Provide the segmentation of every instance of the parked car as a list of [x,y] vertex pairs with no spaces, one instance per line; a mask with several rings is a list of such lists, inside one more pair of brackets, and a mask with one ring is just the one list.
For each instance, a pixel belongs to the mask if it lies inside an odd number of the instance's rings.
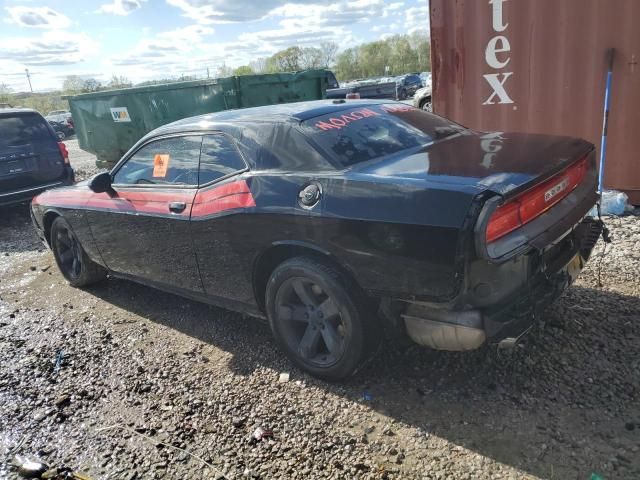
[[67,110],[55,110],[50,112],[45,116],[55,116],[62,115],[68,117],[72,116],[71,115],[71,112]]
[[50,120],[48,123],[51,125],[59,140],[63,140],[68,137],[75,133],[73,126],[68,124],[69,123],[58,122]]
[[431,86],[432,82],[432,76],[431,72],[423,72],[421,73],[420,74],[421,81],[422,83],[422,87]]
[[414,95],[413,100],[413,105],[417,108],[430,112],[432,112],[432,89],[431,84],[427,85],[427,86],[417,90]]
[[399,90],[396,82],[394,78],[382,77],[376,77],[374,78],[362,79],[343,83],[342,88],[327,89],[326,94],[326,99],[343,99],[350,98],[373,99],[397,99]]
[[278,344],[298,367],[325,379],[339,379],[351,375],[380,343],[382,325],[422,345],[445,350],[470,350],[485,343],[516,339],[530,328],[534,318],[576,278],[598,239],[602,224],[586,215],[597,200],[594,146],[580,139],[517,133],[482,133],[468,130],[443,118],[398,102],[328,100],[235,110],[189,118],[156,129],[140,140],[112,169],[71,187],[44,192],[32,201],[33,222],[40,237],[51,247],[60,270],[72,286],[82,287],[104,279],[107,273],[188,297],[267,318]]
[[50,122],[55,122],[64,124],[71,128],[74,128],[74,124],[71,112],[64,110],[56,110],[48,113],[45,117],[46,120]]
[[327,99],[341,99],[352,98],[355,94],[355,98],[368,99],[395,99],[397,94],[396,82],[383,83],[375,82],[364,82],[358,84],[336,89],[327,90],[326,95]]
[[398,99],[402,100],[413,96],[416,91],[423,86],[421,78],[418,74],[408,74],[404,75],[398,76],[395,80],[397,84],[398,94]]
[[64,144],[59,142],[53,129],[38,112],[28,109],[1,109],[0,114],[0,205],[5,205],[29,201],[35,195],[46,189],[72,184],[74,180],[74,173],[69,163],[68,153]]

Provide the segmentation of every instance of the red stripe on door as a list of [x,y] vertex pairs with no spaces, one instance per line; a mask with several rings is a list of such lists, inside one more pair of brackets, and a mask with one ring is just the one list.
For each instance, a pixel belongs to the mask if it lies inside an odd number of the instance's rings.
[[254,199],[246,181],[240,180],[234,182],[215,187],[209,190],[201,190],[196,196],[192,211],[192,217],[200,217],[214,214],[222,212],[226,210],[253,207],[256,205]]
[[[153,214],[170,214],[174,216],[188,217],[191,212],[191,217],[200,217],[219,213],[227,210],[252,207],[256,205],[252,194],[245,179],[199,191],[194,197],[194,191],[155,192],[151,190],[145,191],[133,191],[122,189],[114,196],[104,193],[94,193],[89,190],[70,191],[66,190],[58,192],[54,190],[46,192],[37,197],[35,202],[50,206],[59,206],[80,208],[84,207],[110,210],[119,212]],[[187,205],[182,213],[171,213],[168,205],[172,202],[183,202]]]
[[[139,191],[133,191],[121,190],[113,197],[106,193],[95,194],[88,202],[87,206],[97,208],[113,210],[121,212],[149,214],[170,214],[173,216],[188,217],[190,212],[190,207],[192,203],[194,195],[193,191],[187,192],[183,191],[167,192]],[[187,205],[183,212],[176,213],[172,213],[169,209],[170,202],[183,202]]]

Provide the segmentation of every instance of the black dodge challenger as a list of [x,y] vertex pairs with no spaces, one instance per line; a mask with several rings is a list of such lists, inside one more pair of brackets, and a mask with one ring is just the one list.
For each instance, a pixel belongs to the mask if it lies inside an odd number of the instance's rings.
[[260,107],[188,118],[159,128],[141,139],[109,173],[99,174],[89,181],[45,192],[32,201],[33,222],[41,238],[51,247],[60,270],[72,286],[81,287],[103,279],[108,274],[133,280],[177,294],[267,318],[277,342],[297,366],[327,380],[349,376],[380,343],[384,332],[395,332],[433,349],[470,350],[487,342],[512,342],[529,329],[535,317],[577,277],[601,233],[602,223],[586,215],[597,201],[594,147],[581,139],[512,133],[472,131],[430,113],[396,102],[334,100]]

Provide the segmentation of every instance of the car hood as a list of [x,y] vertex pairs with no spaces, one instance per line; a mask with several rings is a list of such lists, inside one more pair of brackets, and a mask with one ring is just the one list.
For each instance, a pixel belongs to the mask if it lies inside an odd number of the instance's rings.
[[574,161],[582,157],[594,148],[591,143],[576,138],[533,134],[496,132],[486,133],[465,131],[429,145],[415,153],[382,158],[358,166],[353,169],[361,174],[411,180],[426,180],[454,185],[475,187],[480,191],[489,191],[506,196],[511,196],[551,176],[565,168]]

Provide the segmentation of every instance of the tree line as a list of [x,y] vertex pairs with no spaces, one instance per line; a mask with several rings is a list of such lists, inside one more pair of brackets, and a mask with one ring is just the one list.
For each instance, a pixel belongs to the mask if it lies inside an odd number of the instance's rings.
[[430,71],[431,67],[429,37],[424,33],[415,32],[411,34],[395,35],[381,40],[361,44],[338,53],[339,46],[333,42],[323,42],[317,47],[303,47],[294,46],[280,51],[269,57],[257,59],[249,64],[234,69],[223,67],[219,70],[219,76],[242,75],[261,73],[272,73],[324,68],[333,70],[339,80],[346,81],[360,78],[397,75],[412,72]]

